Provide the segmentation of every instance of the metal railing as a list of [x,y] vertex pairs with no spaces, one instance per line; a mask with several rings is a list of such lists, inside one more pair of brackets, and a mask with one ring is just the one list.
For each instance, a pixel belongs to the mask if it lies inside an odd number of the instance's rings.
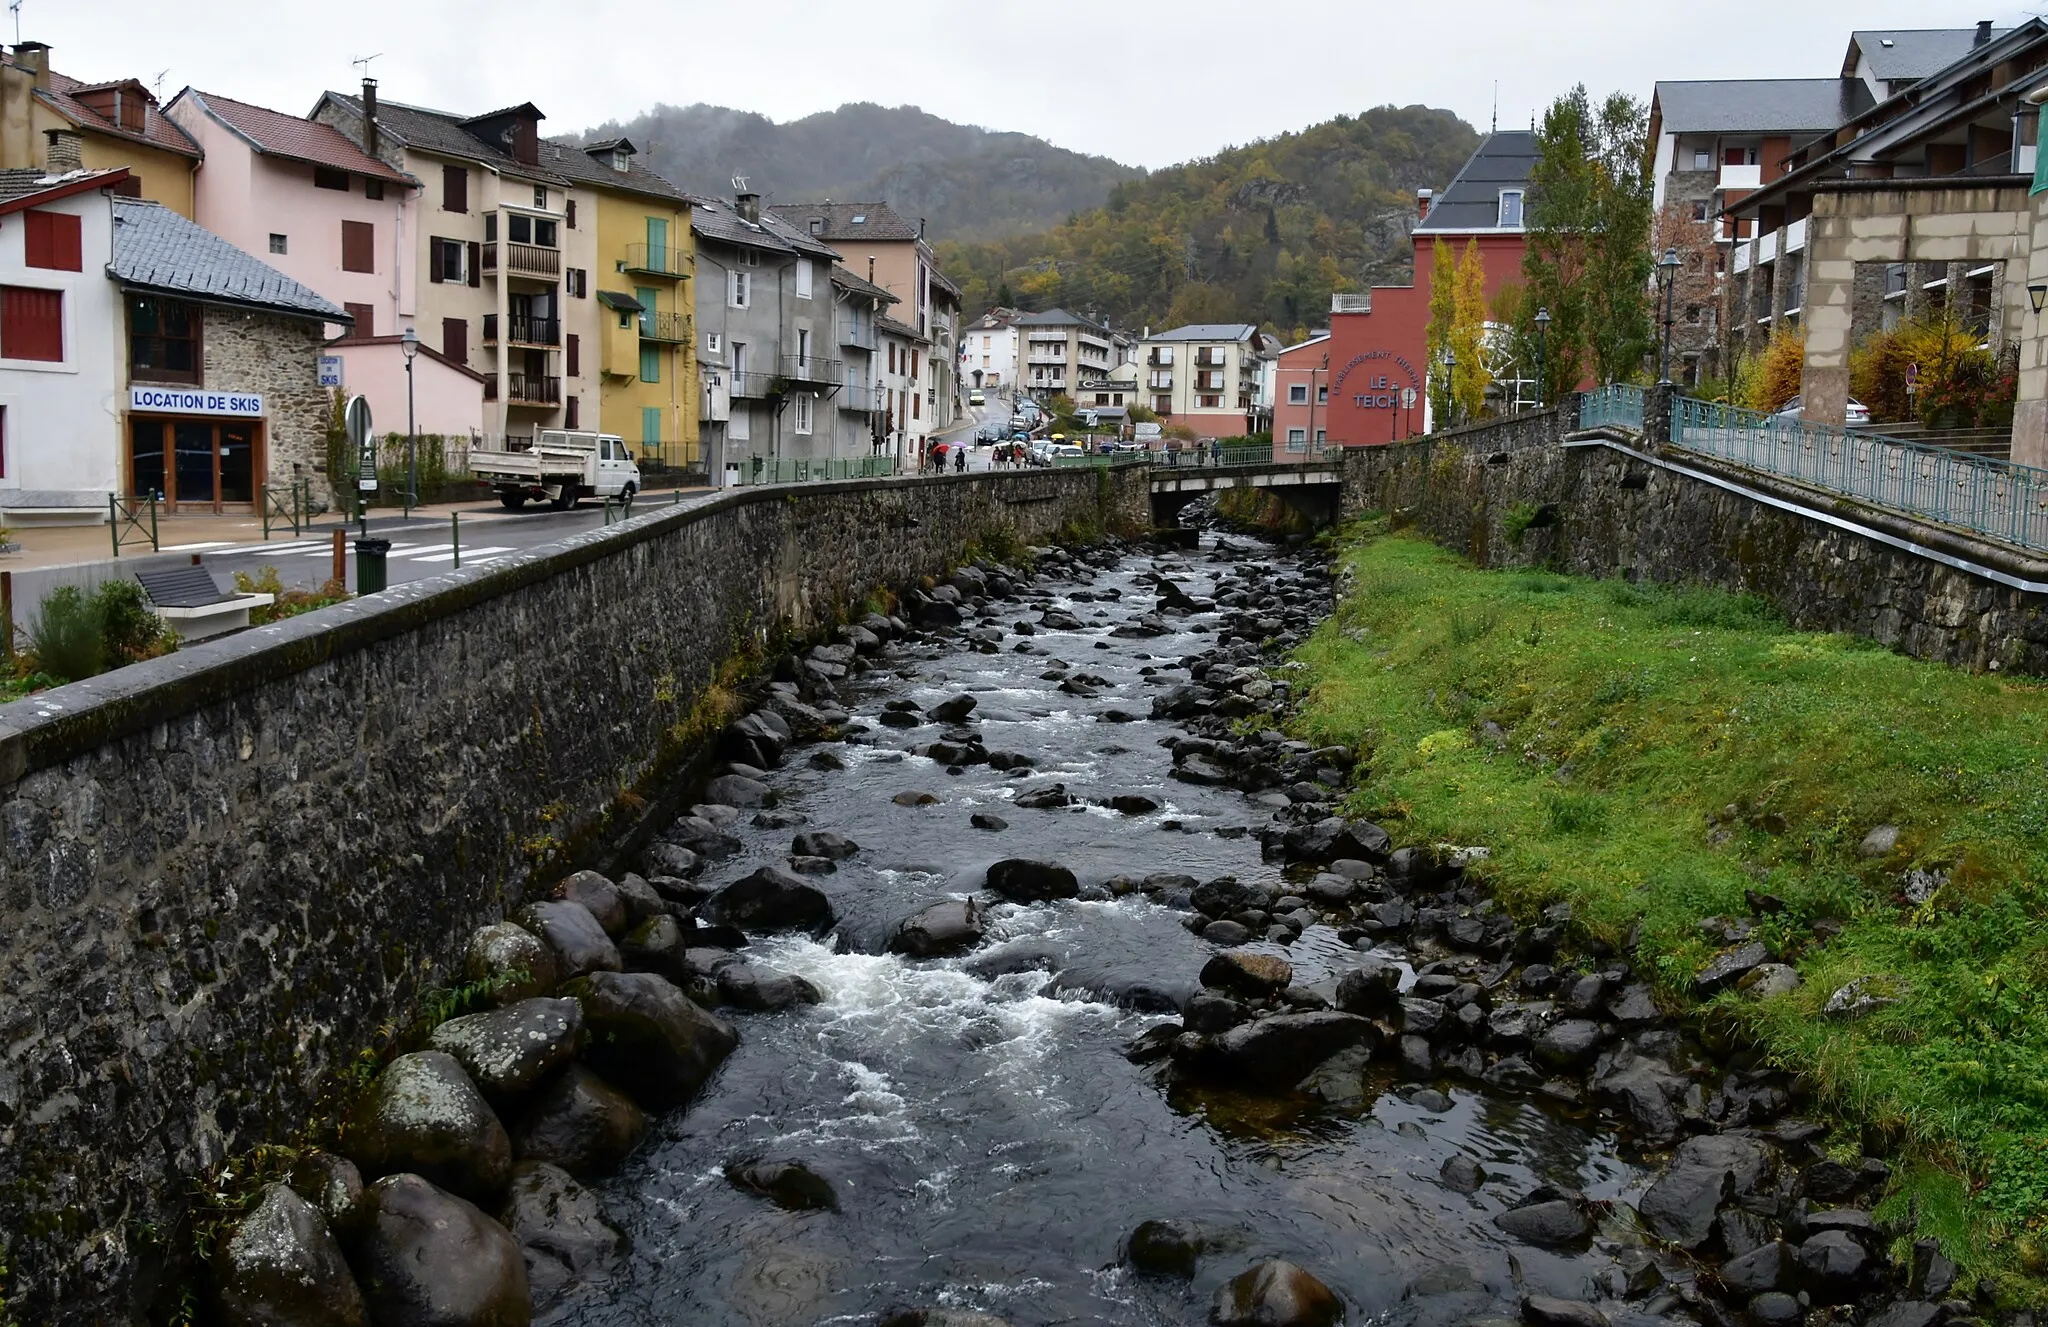
[[690,315],[678,312],[645,311],[640,315],[639,324],[640,337],[647,340],[672,343],[685,343],[690,341],[692,336],[692,321]]
[[[559,376],[526,374],[521,371],[508,374],[507,400],[514,403],[540,405],[555,405],[561,402],[561,380]],[[493,376],[484,380],[484,400],[498,400],[497,379]]]
[[311,479],[298,479],[283,485],[266,485],[262,488],[260,508],[263,538],[269,540],[274,530],[288,524],[295,539],[300,535],[304,526],[310,525],[315,515],[325,510],[324,505],[316,508],[311,494]]
[[839,383],[843,377],[842,361],[816,356],[785,355],[780,358],[781,375],[793,381],[808,383]]
[[2048,470],[2011,464],[1988,457],[1679,397],[1673,406],[1672,441],[1676,446],[2034,550],[2048,550]]
[[1607,426],[1625,428],[1641,434],[1645,426],[1645,389],[1629,384],[1610,384],[1585,393],[1580,406],[1579,427],[1586,429]]
[[755,457],[740,467],[742,485],[755,485],[886,477],[901,473],[899,458],[893,454],[847,458],[773,458]]
[[[514,344],[534,345],[552,347],[560,345],[560,320],[520,314],[509,314],[509,341]],[[499,319],[495,313],[483,315],[482,340],[484,344],[496,344],[499,340]]]
[[775,374],[751,371],[736,371],[728,374],[730,382],[730,396],[738,398],[765,398],[771,395],[777,379]]
[[153,492],[124,498],[117,494],[109,493],[109,520],[114,556],[119,558],[124,543],[147,542],[152,551],[160,550],[158,527],[158,494]]
[[675,277],[688,275],[691,270],[691,256],[688,250],[664,246],[650,246],[642,241],[626,245],[625,270]]

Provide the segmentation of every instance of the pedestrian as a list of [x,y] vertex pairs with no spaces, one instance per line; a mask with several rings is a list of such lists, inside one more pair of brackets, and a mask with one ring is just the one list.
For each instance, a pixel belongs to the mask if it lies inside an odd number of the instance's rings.
[[954,468],[957,473],[964,473],[967,468],[967,457],[965,448],[956,444],[952,448],[954,456]]

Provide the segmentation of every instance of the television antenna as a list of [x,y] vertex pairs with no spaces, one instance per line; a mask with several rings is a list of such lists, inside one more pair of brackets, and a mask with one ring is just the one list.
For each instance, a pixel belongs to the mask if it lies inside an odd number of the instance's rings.
[[8,9],[14,18],[15,36],[15,43],[19,46],[21,39],[20,14],[24,0],[9,0]]
[[748,177],[744,175],[733,175],[731,179],[731,185],[736,194],[748,191]]
[[[380,52],[360,57],[350,60],[351,65],[359,69],[363,77],[368,77],[370,73],[369,65],[372,60],[382,57]],[[14,1],[19,4],[19,0]]]

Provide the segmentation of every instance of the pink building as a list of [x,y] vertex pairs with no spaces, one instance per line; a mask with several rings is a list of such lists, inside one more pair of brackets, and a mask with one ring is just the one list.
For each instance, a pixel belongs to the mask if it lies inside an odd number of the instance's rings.
[[415,205],[421,191],[417,181],[360,147],[328,125],[186,88],[165,109],[165,113],[199,143],[205,155],[196,177],[194,218],[202,225],[348,310],[355,318],[354,337],[394,336],[413,317],[415,302]]
[[1273,448],[1275,461],[1304,463],[1319,454],[1328,437],[1330,374],[1329,355],[1330,333],[1321,331],[1307,340],[1281,351],[1276,362],[1273,408]]
[[[413,426],[417,433],[462,436],[489,431],[495,424],[495,412],[487,419],[483,395],[486,376],[467,366],[455,362],[421,341],[412,367],[411,400]],[[364,339],[352,338],[330,344],[328,353],[343,360],[343,387],[348,394],[362,394],[371,403],[373,428],[380,436],[407,431],[407,377],[400,336],[390,335]]]

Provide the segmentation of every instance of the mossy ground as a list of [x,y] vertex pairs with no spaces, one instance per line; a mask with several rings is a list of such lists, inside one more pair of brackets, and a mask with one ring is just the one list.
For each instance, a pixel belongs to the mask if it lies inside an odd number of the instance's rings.
[[[1792,631],[1759,602],[1712,591],[1662,589],[1534,572],[1483,571],[1424,541],[1367,522],[1344,532],[1338,554],[1354,578],[1338,611],[1297,655],[1308,673],[1299,725],[1312,740],[1355,743],[1368,760],[1350,809],[1384,819],[1400,841],[1488,845],[1488,882],[1517,913],[1569,899],[1584,930],[1620,947],[1635,933],[1635,963],[1677,1000],[1715,947],[1698,928],[1708,916],[1749,916],[1746,889],[1782,899],[1784,912],[1763,918],[1763,934],[1804,977],[1796,992],[1761,1004],[1723,995],[1719,1005],[1774,1063],[1804,1075],[1845,1153],[1867,1142],[1892,1149],[1901,1176],[1880,1211],[1916,1216],[1970,1270],[1998,1277],[2010,1295],[2040,1301],[2048,1265],[2048,684],[1921,663],[1853,638]],[[1897,1001],[1854,1022],[1821,1016],[1827,997],[1855,977],[1870,977]],[[1902,830],[1898,848],[1878,859],[1858,855],[1865,833],[1886,822]],[[1910,903],[1905,882],[1913,870],[1938,883],[1930,898]],[[1826,918],[1843,928],[1823,944],[1813,924]]]

